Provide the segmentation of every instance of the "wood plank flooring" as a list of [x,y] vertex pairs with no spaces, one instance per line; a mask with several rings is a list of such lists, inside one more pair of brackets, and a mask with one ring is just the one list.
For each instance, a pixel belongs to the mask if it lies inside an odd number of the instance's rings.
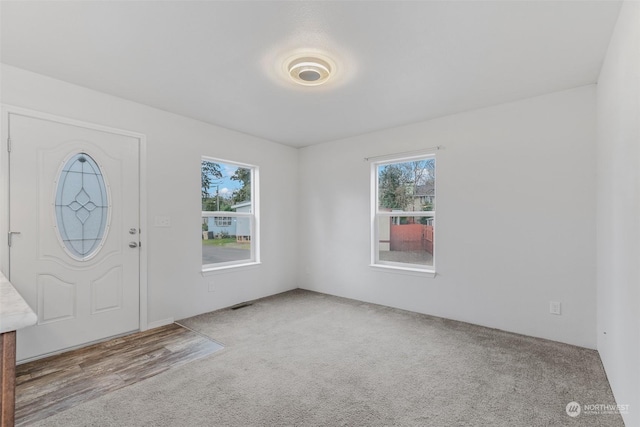
[[72,351],[20,365],[16,369],[16,426],[24,426],[126,386],[143,380],[175,367],[209,355],[223,348],[221,345],[177,324],[171,324],[166,326],[117,338]]

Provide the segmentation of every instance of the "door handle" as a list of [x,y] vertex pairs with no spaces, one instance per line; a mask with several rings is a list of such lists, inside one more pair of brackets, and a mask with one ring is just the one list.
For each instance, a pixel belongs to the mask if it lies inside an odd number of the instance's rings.
[[129,245],[130,248],[134,248],[138,247],[138,243],[136,242],[130,242]]

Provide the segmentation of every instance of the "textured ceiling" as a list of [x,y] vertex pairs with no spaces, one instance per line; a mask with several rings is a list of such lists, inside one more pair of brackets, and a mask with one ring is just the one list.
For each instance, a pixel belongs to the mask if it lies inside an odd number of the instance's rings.
[[[620,5],[617,1],[316,1],[93,1],[2,1],[1,59],[4,63],[193,118],[293,146],[304,146],[596,82]],[[330,55],[337,63],[337,74],[323,87],[300,87],[287,80],[282,73],[282,60],[304,48]]]

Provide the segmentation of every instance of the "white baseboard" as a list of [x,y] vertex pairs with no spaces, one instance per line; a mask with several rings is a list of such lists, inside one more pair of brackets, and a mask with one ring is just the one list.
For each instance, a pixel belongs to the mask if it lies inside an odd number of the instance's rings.
[[174,318],[170,317],[172,318],[168,318],[152,322],[148,322],[146,330],[152,329],[168,325],[174,323]]

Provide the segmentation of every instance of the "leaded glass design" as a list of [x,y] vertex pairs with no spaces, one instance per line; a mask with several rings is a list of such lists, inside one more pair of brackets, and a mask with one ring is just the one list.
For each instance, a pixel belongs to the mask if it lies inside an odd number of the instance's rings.
[[98,251],[105,236],[108,225],[108,197],[104,177],[100,168],[92,157],[85,153],[78,153],[69,159],[63,167],[58,180],[55,201],[55,209],[58,233],[68,253],[75,259],[82,261],[89,259]]

